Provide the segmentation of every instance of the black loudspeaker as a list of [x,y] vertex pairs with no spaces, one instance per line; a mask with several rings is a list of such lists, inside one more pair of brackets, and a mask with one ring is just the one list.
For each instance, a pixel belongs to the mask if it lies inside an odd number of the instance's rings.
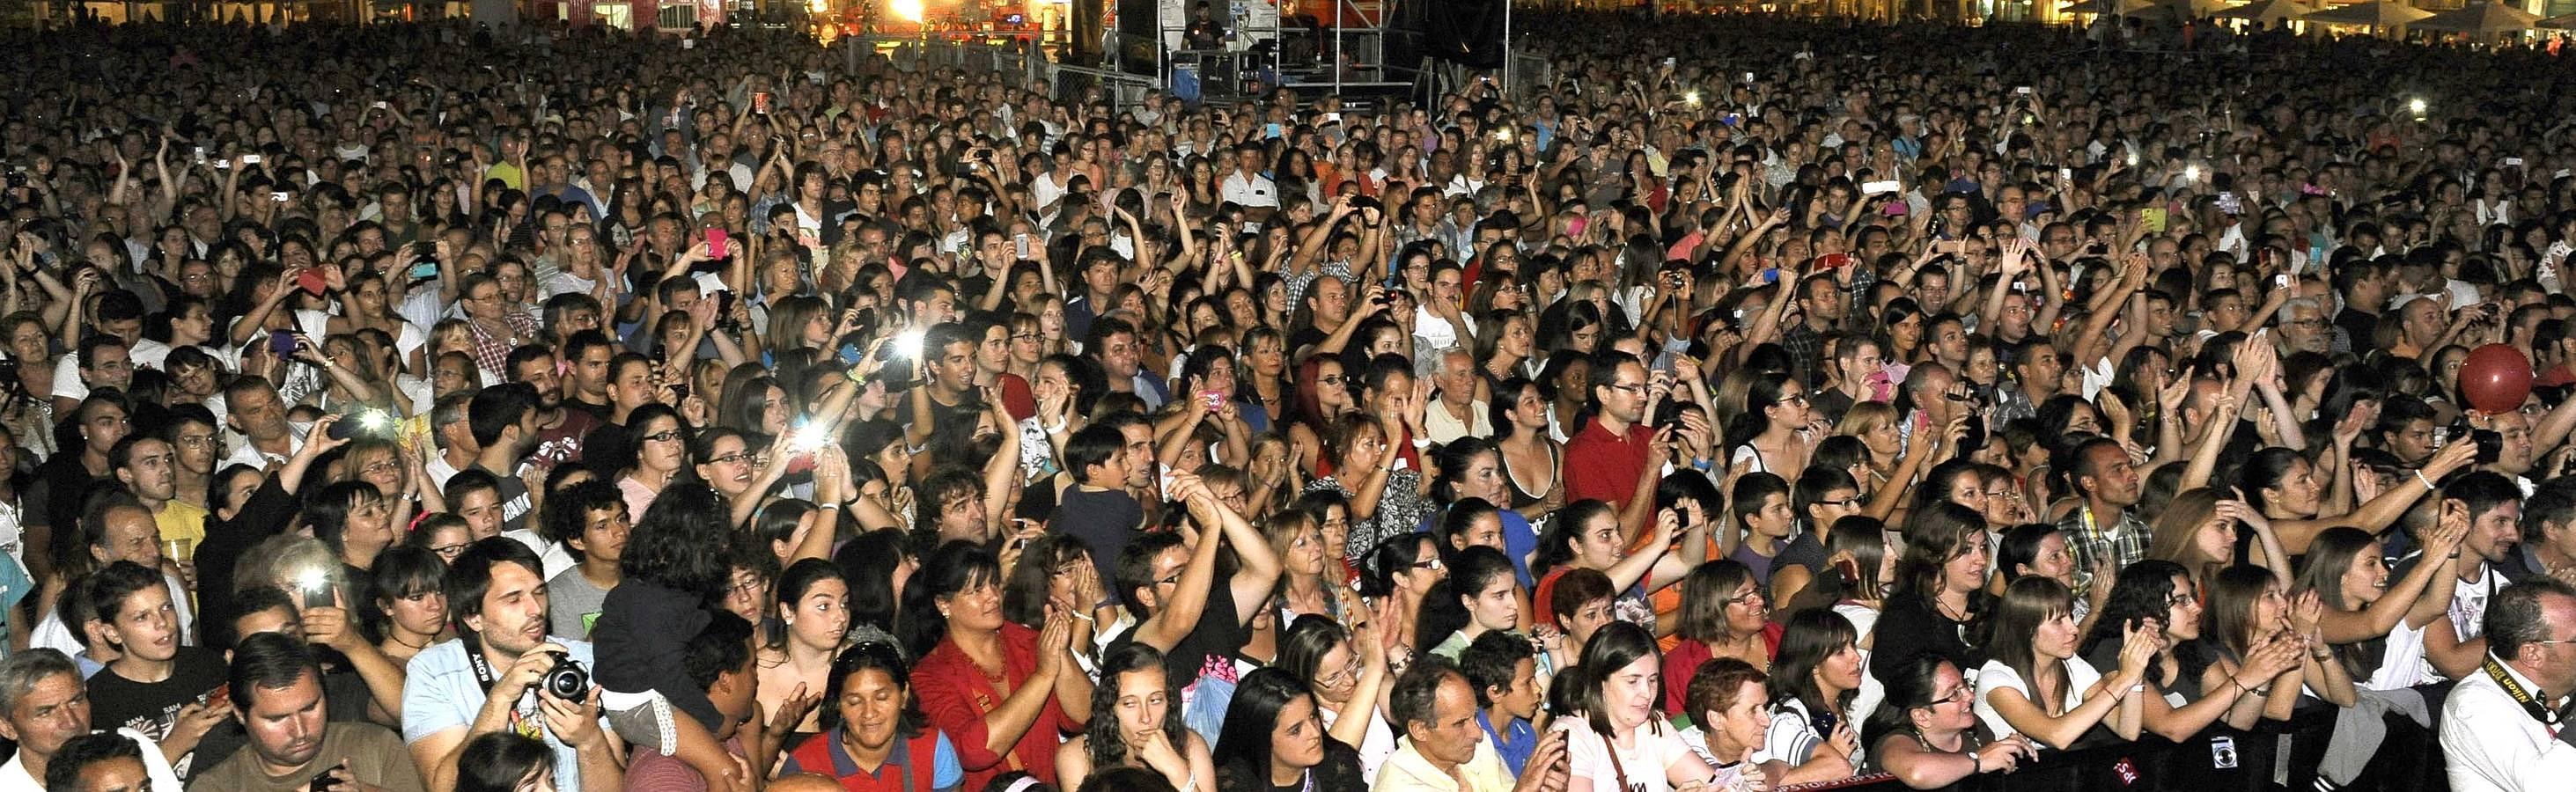
[[1156,54],[1162,42],[1158,31],[1160,8],[1156,0],[1115,0],[1115,11],[1117,19],[1117,45],[1122,51],[1123,65],[1130,74],[1152,75],[1156,67]]
[[[1072,0],[1068,19],[1069,25],[1071,57],[1067,59],[1079,65],[1098,64],[1101,60],[1104,23],[1104,0]],[[1122,4],[1120,11],[1123,17],[1126,10]]]
[[1480,69],[1500,68],[1504,60],[1503,46],[1506,15],[1504,0],[1428,0],[1427,7],[1425,55]]

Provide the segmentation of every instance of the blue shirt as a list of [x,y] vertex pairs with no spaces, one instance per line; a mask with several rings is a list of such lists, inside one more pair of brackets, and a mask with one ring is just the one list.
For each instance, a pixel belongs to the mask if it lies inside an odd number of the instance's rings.
[[[402,737],[410,745],[444,730],[470,728],[488,696],[488,686],[480,683],[469,662],[461,639],[452,639],[424,649],[409,662],[403,693]],[[575,749],[559,741],[551,729],[538,729],[541,739],[554,754],[556,789],[581,789],[579,762]],[[546,641],[564,646],[572,659],[587,668],[595,668],[592,643],[549,635]],[[532,686],[517,703],[521,720],[537,714],[538,691]],[[600,725],[603,732],[611,729],[603,715]],[[507,668],[495,668],[493,673],[502,673]]]
[[1506,769],[1517,778],[1535,749],[1536,738],[1533,727],[1526,719],[1514,718],[1500,734],[1491,725],[1485,711],[1479,710],[1476,715],[1477,723],[1492,742]]

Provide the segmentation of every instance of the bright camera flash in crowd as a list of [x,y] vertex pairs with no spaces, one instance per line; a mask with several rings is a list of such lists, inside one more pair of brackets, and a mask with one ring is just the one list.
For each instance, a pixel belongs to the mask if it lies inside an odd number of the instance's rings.
[[918,360],[923,345],[925,333],[919,330],[913,330],[898,334],[892,342],[894,356],[904,359]]
[[819,449],[830,440],[829,426],[819,423],[806,422],[792,429],[788,442],[789,450],[796,453],[806,453]]
[[2423,98],[2414,98],[2409,100],[2408,105],[2410,112],[2419,117],[2426,114],[2428,107],[2427,103]]
[[1683,96],[1683,100],[1688,106],[1695,107],[1699,107],[1703,101],[1700,92],[1696,90],[1686,92]]

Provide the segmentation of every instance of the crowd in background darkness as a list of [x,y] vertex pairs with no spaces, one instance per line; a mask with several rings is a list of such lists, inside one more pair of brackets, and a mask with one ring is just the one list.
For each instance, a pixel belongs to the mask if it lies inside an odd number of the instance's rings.
[[2546,49],[2468,49],[2203,29],[1865,26],[1759,18],[1523,14],[1546,66],[1409,102],[1270,92],[1231,106],[1052,85],[750,28],[678,37],[545,29],[89,26],[0,34],[0,468],[2,792],[21,790],[1365,790],[1745,792],[1871,776],[1925,790],[2028,767],[2047,752],[2128,741],[2179,745],[2301,721],[2333,725],[2287,779],[2319,789],[2390,788],[2387,741],[2421,741],[2455,790],[2542,790],[2576,774],[2576,737],[2560,735],[2576,664],[2576,299],[2563,291],[2576,218],[2576,73]]

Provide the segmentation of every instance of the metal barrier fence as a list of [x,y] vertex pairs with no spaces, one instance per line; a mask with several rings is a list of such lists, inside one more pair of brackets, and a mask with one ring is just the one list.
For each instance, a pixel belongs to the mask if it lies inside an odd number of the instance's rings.
[[901,71],[916,72],[940,69],[955,69],[972,73],[996,73],[1015,76],[1018,84],[1042,89],[1052,96],[1064,97],[1063,91],[1072,85],[1099,85],[1115,93],[1120,102],[1140,100],[1142,93],[1159,85],[1151,76],[1129,74],[1115,70],[1059,64],[1034,42],[1014,39],[980,40],[949,38],[854,36],[845,38],[846,46],[877,51]]

